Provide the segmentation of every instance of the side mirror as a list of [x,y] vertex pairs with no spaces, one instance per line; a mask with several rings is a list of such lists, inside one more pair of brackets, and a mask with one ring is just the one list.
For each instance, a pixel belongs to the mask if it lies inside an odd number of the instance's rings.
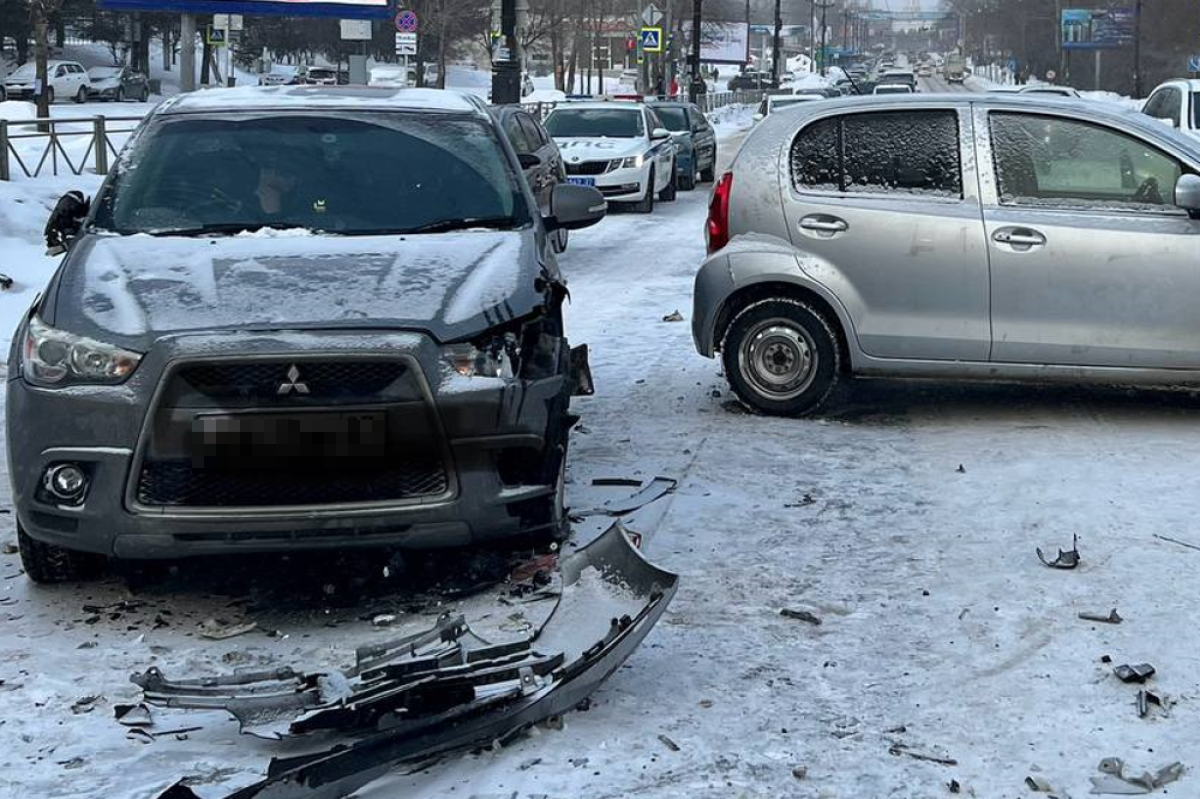
[[656,141],[664,140],[670,138],[670,131],[665,128],[659,128],[652,129],[651,136],[651,140]]
[[551,215],[543,219],[548,233],[561,229],[576,230],[592,226],[603,219],[607,210],[607,202],[601,192],[593,187],[560,183],[555,187],[551,199]]
[[70,245],[71,240],[77,236],[90,210],[90,202],[80,191],[74,190],[62,196],[53,209],[44,230],[48,255],[57,255],[66,251]]
[[765,117],[764,113],[758,112],[753,115],[753,120],[756,122],[763,120]]
[[1174,204],[1179,208],[1188,212],[1193,218],[1200,217],[1200,176],[1192,174],[1185,174],[1180,176],[1175,186],[1174,193]]
[[533,153],[518,153],[518,160],[520,165],[523,170],[531,169],[540,166],[542,162],[541,158],[537,155]]

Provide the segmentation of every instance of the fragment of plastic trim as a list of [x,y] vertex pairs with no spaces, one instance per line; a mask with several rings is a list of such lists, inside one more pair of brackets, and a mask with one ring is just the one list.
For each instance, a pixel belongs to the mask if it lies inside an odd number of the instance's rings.
[[[147,701],[179,707],[250,709],[238,718],[291,714],[293,734],[321,729],[366,735],[321,753],[271,761],[265,779],[228,794],[224,799],[340,799],[378,778],[395,765],[505,739],[545,719],[571,711],[600,685],[628,658],[659,619],[677,590],[678,577],[647,562],[619,526],[615,525],[598,538],[561,562],[563,590],[553,613],[528,641],[493,646],[474,638],[461,619],[444,617],[428,632],[359,653],[359,664],[345,675],[350,693],[336,702],[324,705],[318,683],[328,675],[301,675],[289,669],[234,677],[169,682],[154,670],[133,678],[145,690]],[[158,799],[196,799],[194,792],[178,782]],[[606,612],[613,608],[626,608],[619,617]]]

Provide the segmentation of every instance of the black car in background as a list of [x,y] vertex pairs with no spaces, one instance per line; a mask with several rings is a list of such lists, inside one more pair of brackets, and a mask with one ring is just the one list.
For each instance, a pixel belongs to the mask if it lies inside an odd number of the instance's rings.
[[686,191],[694,189],[697,181],[710,182],[714,179],[717,151],[715,130],[702,111],[694,104],[684,101],[672,101],[664,100],[649,103],[669,131],[677,146],[676,168],[678,179],[678,189]]
[[745,71],[730,79],[727,86],[730,91],[735,91],[765,89],[776,89],[777,85],[771,73],[762,71]]
[[128,66],[117,65],[93,67],[87,70],[89,99],[99,99],[105,101],[116,101],[135,100],[141,102],[148,102],[150,95],[149,83],[146,75],[134,70]]
[[[525,109],[515,105],[491,107],[499,128],[504,132],[516,152],[528,183],[544,214],[549,214],[552,195],[556,186],[566,182],[566,173],[562,157],[557,145],[537,119]],[[553,242],[556,252],[564,252],[568,242],[568,230],[562,229],[555,232]]]

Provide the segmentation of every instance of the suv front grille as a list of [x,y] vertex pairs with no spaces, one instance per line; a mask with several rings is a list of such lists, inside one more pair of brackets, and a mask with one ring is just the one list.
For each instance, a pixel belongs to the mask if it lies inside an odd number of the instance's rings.
[[211,472],[195,468],[187,461],[147,461],[142,470],[137,489],[138,503],[150,506],[181,506],[201,508],[303,506],[394,501],[436,496],[446,492],[447,475],[439,458],[391,462],[375,471],[363,472],[322,469],[292,469],[281,472]]
[[565,168],[568,175],[601,175],[611,170],[613,162],[607,161],[586,161],[579,163],[566,163]]
[[194,391],[213,399],[274,400],[281,396],[281,387],[290,383],[289,370],[295,366],[298,381],[308,390],[303,393],[288,389],[287,395],[309,397],[322,401],[350,398],[360,400],[381,394],[405,373],[406,369],[402,363],[389,360],[372,361],[298,361],[294,364],[286,361],[268,361],[225,364],[205,363],[186,366],[179,371],[176,379]]

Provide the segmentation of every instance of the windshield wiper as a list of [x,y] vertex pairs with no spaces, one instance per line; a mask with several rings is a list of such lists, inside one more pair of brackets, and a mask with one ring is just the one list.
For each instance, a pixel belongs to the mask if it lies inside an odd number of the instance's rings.
[[233,223],[213,223],[187,228],[158,228],[146,232],[154,236],[191,236],[214,235],[234,235],[245,232],[254,232],[265,229],[278,230],[312,229],[305,225],[294,223],[258,222],[235,222]]
[[446,232],[475,228],[509,229],[515,226],[516,220],[510,216],[494,216],[490,217],[472,217],[445,219],[439,220],[415,227],[397,231],[402,234],[416,234]]

